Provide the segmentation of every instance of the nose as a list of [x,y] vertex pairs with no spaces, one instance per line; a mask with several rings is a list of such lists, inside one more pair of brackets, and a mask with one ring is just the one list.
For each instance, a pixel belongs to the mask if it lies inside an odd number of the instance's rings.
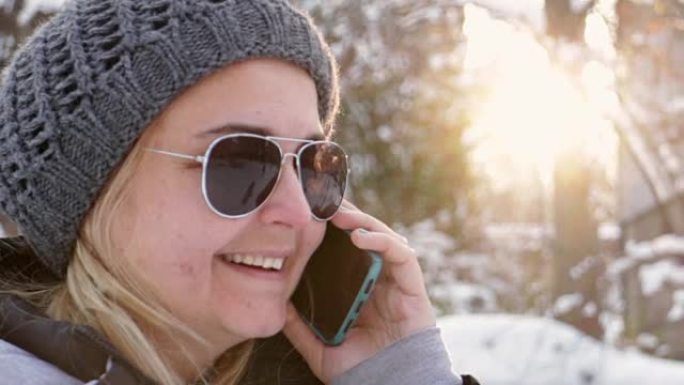
[[283,163],[280,177],[271,195],[259,212],[262,221],[266,223],[277,223],[296,228],[303,227],[309,223],[312,219],[308,202],[305,196],[293,161],[286,161],[290,157],[286,157]]

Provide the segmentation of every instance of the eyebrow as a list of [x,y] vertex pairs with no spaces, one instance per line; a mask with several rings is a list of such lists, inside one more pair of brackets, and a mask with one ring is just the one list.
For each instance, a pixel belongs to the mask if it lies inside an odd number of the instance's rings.
[[[249,133],[264,136],[280,136],[274,134],[274,130],[268,127],[258,126],[242,123],[230,123],[225,125],[217,127],[201,132],[194,137],[199,138],[204,138],[235,133]],[[321,140],[325,140],[324,134],[317,133],[304,138],[306,140],[312,140],[316,141]]]

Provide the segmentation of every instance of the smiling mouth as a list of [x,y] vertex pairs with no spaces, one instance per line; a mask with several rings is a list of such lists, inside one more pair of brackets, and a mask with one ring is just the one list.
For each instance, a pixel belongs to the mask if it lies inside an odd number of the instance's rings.
[[284,262],[284,258],[273,258],[252,254],[224,254],[220,256],[221,260],[227,263],[232,264],[246,266],[267,271],[279,271],[282,269]]

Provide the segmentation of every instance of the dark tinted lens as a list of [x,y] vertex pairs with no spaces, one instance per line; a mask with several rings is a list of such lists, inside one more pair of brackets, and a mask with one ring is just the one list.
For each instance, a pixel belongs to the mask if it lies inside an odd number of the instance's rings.
[[214,146],[209,155],[205,178],[205,185],[207,197],[211,205],[218,211],[227,215],[236,216],[248,213],[256,208],[267,199],[274,186],[279,172],[281,157],[278,147],[270,141],[260,138],[245,136],[224,138]]
[[319,142],[305,147],[300,156],[303,189],[314,216],[320,219],[329,219],[338,209],[342,201],[347,179],[347,163],[345,154],[341,147],[333,143]]

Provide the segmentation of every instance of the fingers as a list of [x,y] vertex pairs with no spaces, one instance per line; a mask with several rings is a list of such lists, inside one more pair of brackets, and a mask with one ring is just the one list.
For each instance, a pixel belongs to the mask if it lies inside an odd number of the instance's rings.
[[[403,293],[409,295],[423,295],[425,291],[423,278],[414,250],[409,246],[406,238],[398,234],[381,221],[368,214],[361,211],[349,201],[344,200],[340,211],[332,220],[335,225],[343,229],[356,229],[352,234],[352,240],[357,247],[382,253],[383,259],[388,265],[385,269],[389,271],[391,276],[398,284]],[[362,228],[368,232],[363,233]]]
[[376,305],[376,314],[383,314],[384,318],[396,321],[401,320],[401,335],[409,335],[404,333],[409,333],[429,325],[433,325],[435,321],[425,285],[422,272],[415,251],[408,244],[406,238],[398,234],[376,218],[359,210],[348,201],[344,201],[342,208],[332,220],[333,224],[344,229],[355,229],[351,235],[353,243],[359,248],[374,251],[381,255],[385,263],[379,280],[376,285],[376,291],[372,303]]
[[383,222],[368,214],[361,211],[348,201],[344,199],[341,209],[338,213],[332,220],[334,224],[338,227],[346,230],[350,230],[358,228],[366,229],[372,231],[390,234],[402,243],[408,244],[408,240],[403,236],[397,233],[384,223]]
[[398,242],[396,238],[389,234],[377,232],[357,230],[352,233],[352,241],[360,248],[377,252],[381,254],[386,265],[383,269],[389,274],[403,293],[412,296],[418,296],[425,295],[425,290],[423,278],[415,253],[409,246],[401,242]]

